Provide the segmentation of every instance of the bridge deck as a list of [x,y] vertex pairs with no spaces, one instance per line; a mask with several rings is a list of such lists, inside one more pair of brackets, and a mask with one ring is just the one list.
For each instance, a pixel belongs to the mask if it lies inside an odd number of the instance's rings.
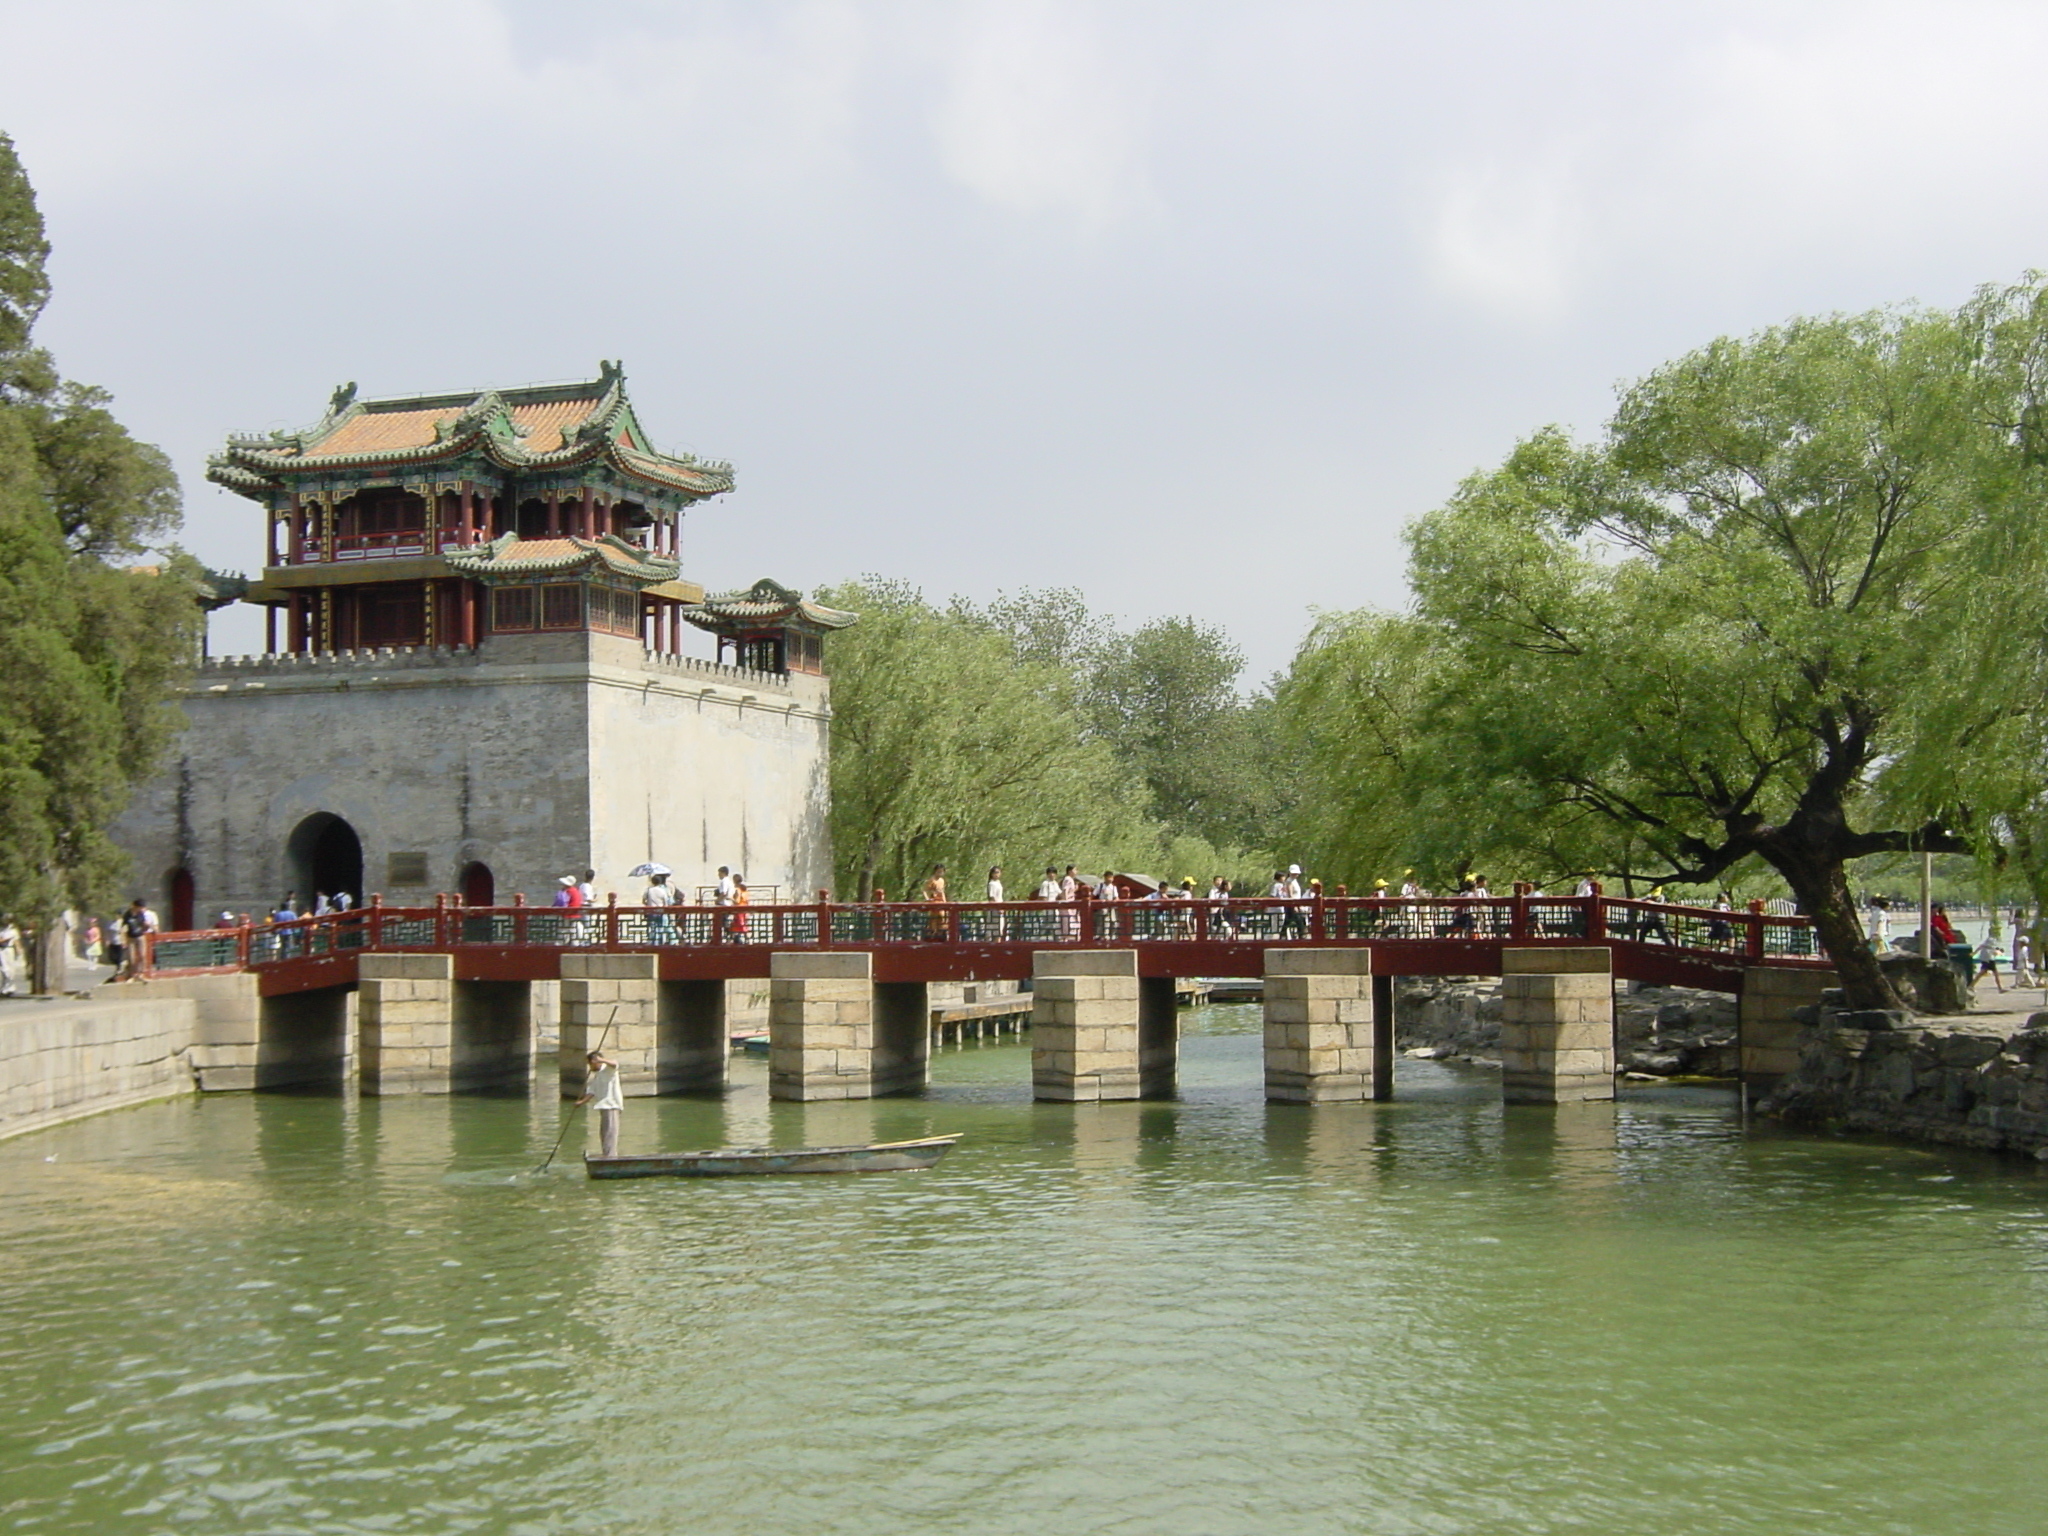
[[1028,978],[1036,952],[1047,949],[1133,949],[1143,976],[1260,976],[1269,948],[1368,947],[1378,975],[1499,975],[1504,948],[1599,945],[1611,948],[1617,978],[1734,991],[1746,967],[1829,968],[1806,918],[1597,897],[1401,900],[1359,898],[984,904],[815,904],[763,907],[639,908],[612,904],[579,912],[529,907],[469,908],[444,898],[431,907],[370,907],[285,923],[154,936],[143,966],[154,974],[253,970],[266,997],[354,983],[364,953],[423,952],[452,954],[457,980],[554,980],[564,953],[653,952],[663,980],[766,978],[775,950],[870,951],[877,981],[965,981]]

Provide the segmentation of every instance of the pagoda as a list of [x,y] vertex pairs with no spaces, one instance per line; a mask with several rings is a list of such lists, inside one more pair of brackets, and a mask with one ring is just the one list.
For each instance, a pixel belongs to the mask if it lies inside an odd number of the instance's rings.
[[476,646],[491,635],[578,630],[637,637],[654,653],[676,653],[680,609],[702,601],[702,588],[680,577],[680,523],[687,507],[733,488],[731,466],[655,451],[625,394],[623,370],[607,360],[594,381],[370,400],[358,400],[353,383],[335,391],[321,420],[300,431],[234,436],[208,466],[208,479],[266,507],[268,535],[266,570],[244,596],[266,608],[268,651],[331,652],[394,647]]
[[[636,904],[645,882],[630,872],[651,861],[670,866],[680,890],[709,885],[726,865],[761,893],[812,893],[830,883],[828,804],[829,691],[821,638],[854,618],[771,582],[711,596],[682,574],[680,522],[690,506],[733,489],[730,466],[656,451],[626,395],[623,370],[608,361],[586,382],[370,399],[337,389],[319,421],[301,431],[229,437],[207,475],[265,509],[265,565],[257,579],[213,578],[206,603],[253,602],[267,610],[266,654],[203,657],[180,702],[189,723],[163,773],[142,788],[115,828],[144,892],[171,926],[337,897],[419,906],[444,897],[475,906],[550,900],[563,877],[594,869],[597,891]],[[719,636],[717,660],[682,653],[700,628]]]

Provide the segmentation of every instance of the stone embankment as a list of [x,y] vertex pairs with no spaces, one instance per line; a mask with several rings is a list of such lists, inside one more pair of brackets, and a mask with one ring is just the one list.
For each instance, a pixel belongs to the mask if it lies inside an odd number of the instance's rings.
[[9,1137],[103,1110],[193,1091],[194,1073],[188,1057],[195,1031],[195,1004],[188,998],[96,996],[88,1000],[59,997],[23,1000],[0,1006],[0,1137]]
[[[1677,987],[1618,988],[1615,999],[1616,1063],[1621,1072],[1658,1077],[1692,1076],[1731,1077],[1738,1075],[1737,1000],[1730,995]],[[1397,985],[1395,1001],[1396,1045],[1412,1056],[1498,1066],[1502,1007],[1497,978],[1406,978]]]
[[1797,1127],[1865,1132],[2027,1155],[2048,1162],[2048,1012],[1921,1018],[1894,1012],[1857,1012],[1821,1005],[1800,1037],[1800,1063],[1757,1108]]

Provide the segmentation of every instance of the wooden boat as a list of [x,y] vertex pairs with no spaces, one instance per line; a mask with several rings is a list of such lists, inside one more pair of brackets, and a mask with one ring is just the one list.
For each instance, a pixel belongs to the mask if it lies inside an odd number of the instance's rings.
[[889,1143],[789,1149],[733,1148],[686,1152],[584,1157],[587,1174],[592,1180],[671,1176],[690,1177],[807,1173],[837,1173],[917,1170],[931,1167],[960,1139],[957,1133]]

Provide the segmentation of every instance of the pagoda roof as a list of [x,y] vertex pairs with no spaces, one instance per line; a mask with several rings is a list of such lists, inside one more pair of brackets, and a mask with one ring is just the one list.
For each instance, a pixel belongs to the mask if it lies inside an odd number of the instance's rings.
[[223,452],[208,461],[209,480],[258,499],[296,477],[341,469],[425,467],[477,454],[504,470],[526,472],[576,468],[599,460],[626,478],[693,501],[728,491],[734,484],[731,465],[660,453],[649,445],[623,389],[624,375],[619,365],[606,360],[593,381],[359,401],[353,382],[335,391],[323,418],[299,431],[231,435]]
[[857,622],[859,615],[812,602],[799,593],[764,577],[748,589],[706,595],[700,603],[683,606],[678,610],[684,618],[701,629],[722,633],[783,626],[829,630],[843,629]]
[[449,568],[463,576],[486,581],[528,580],[537,577],[607,573],[648,585],[675,580],[680,575],[680,562],[672,557],[650,553],[612,534],[592,540],[570,537],[523,539],[512,532],[491,541],[444,553]]

